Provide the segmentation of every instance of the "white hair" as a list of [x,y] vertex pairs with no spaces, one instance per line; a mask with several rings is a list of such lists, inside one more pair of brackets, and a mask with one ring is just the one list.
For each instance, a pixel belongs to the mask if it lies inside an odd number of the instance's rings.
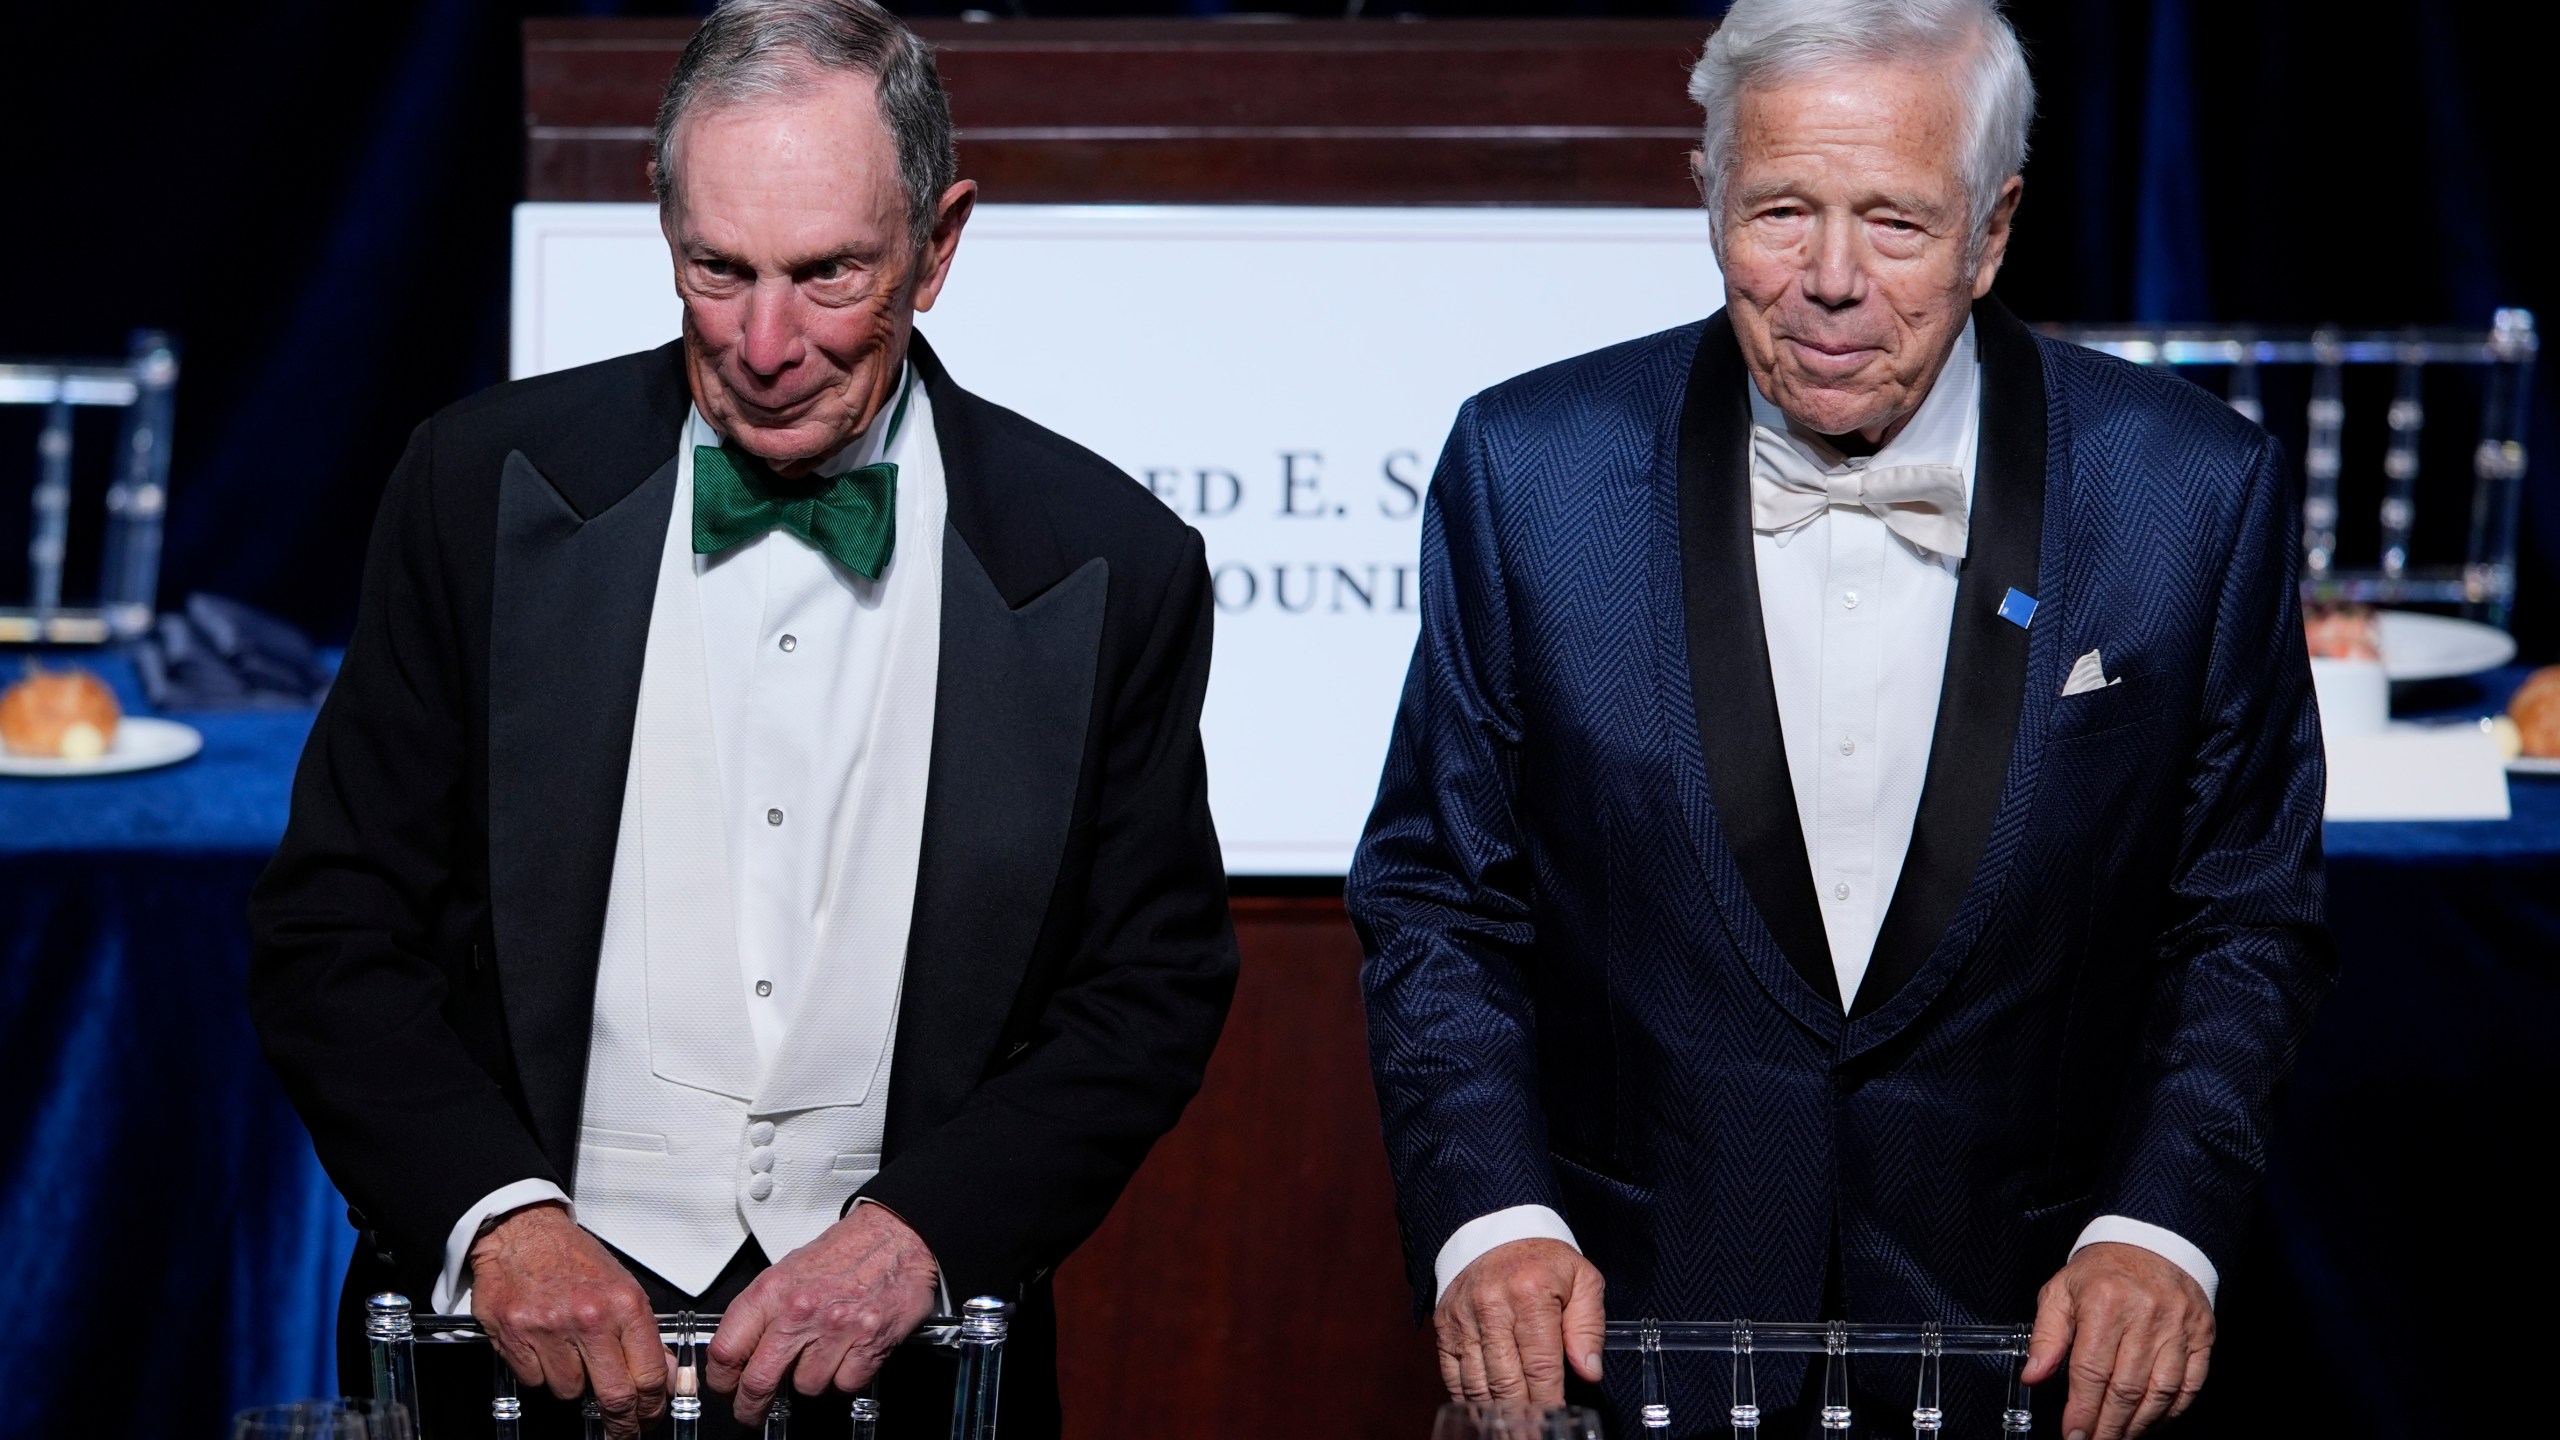
[[2020,43],[1996,0],[1735,0],[1690,75],[1689,96],[1705,110],[1701,176],[1720,247],[1726,187],[1736,160],[1736,110],[1747,87],[1804,78],[1847,66],[1877,64],[1922,65],[1953,64],[1966,133],[1957,171],[1967,204],[1972,250],[1979,253],[2001,188],[2024,167],[2035,91]]

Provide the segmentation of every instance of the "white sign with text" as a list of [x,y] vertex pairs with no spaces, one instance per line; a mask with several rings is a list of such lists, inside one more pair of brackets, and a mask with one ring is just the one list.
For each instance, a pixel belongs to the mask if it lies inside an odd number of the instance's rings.
[[[1703,215],[1693,211],[1533,208],[1085,207],[985,205],[971,222],[940,305],[918,322],[961,385],[1089,446],[1126,470],[1205,535],[1218,609],[1215,667],[1203,723],[1215,814],[1231,874],[1340,875],[1370,806],[1416,631],[1419,511],[1430,473],[1459,404],[1473,392],[1539,365],[1701,318],[1723,302]],[[653,206],[520,204],[514,226],[512,374],[527,376],[657,345],[677,334],[678,312]]]

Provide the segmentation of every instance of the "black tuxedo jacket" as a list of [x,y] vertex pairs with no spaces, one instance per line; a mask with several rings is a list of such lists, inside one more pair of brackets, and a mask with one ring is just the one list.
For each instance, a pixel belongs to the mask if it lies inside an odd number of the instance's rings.
[[[423,1301],[458,1216],[498,1185],[532,1176],[573,1187],[594,985],[643,658],[688,396],[679,346],[494,388],[420,426],[389,484],[373,536],[357,629],[300,765],[286,839],[254,895],[250,1003],[265,1049],[367,1233],[357,1267]],[[1196,727],[1210,664],[1212,609],[1200,538],[1130,479],[1085,449],[958,388],[919,336],[911,353],[931,397],[950,498],[946,534],[901,540],[945,546],[938,694],[919,876],[889,1094],[884,1168],[863,1191],[909,1221],[933,1248],[953,1295],[1025,1296],[1099,1223],[1137,1165],[1196,1090],[1231,996],[1237,963]]]

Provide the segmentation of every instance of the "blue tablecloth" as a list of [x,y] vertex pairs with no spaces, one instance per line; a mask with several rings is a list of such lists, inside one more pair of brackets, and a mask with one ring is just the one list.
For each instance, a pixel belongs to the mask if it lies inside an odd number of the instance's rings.
[[[2416,1338],[2414,1326],[2450,1322],[2498,1335],[2503,1319],[2538,1325],[2548,1259],[2538,1174],[2560,1087],[2560,779],[2511,776],[2508,822],[2330,824],[2324,837],[2341,980],[2301,1053],[2271,1138],[2267,1199],[2248,1248],[2227,1274],[2220,1308],[2224,1341],[2199,1419],[2216,1416],[2213,1433],[2280,1435],[2435,1434],[2494,1428],[2506,1387],[2494,1375],[2498,1348]],[[2394,715],[2431,720],[2496,713],[2529,670],[2514,666],[2469,680],[2399,688]]]
[[[248,945],[242,914],[248,892],[283,829],[291,771],[312,717],[292,712],[177,717],[204,732],[202,753],[161,772],[78,780],[0,779],[0,1096],[0,1298],[13,1322],[0,1356],[0,1434],[223,1436],[232,1412],[254,1403],[336,1392],[331,1316],[353,1234],[301,1126],[260,1057],[242,1003]],[[93,661],[140,710],[129,668]]]
[[[0,1091],[14,1100],[0,1115],[0,1299],[22,1326],[0,1350],[7,1433],[215,1436],[239,1406],[332,1392],[331,1316],[352,1233],[296,1119],[260,1059],[242,1008],[245,895],[284,826],[289,782],[308,714],[178,715],[206,735],[200,756],[163,772],[76,781],[0,780]],[[2508,823],[2331,825],[2326,833],[2343,978],[2303,1054],[2272,1148],[2268,1206],[2253,1246],[2224,1279],[2224,1335],[2207,1411],[2257,1434],[2363,1433],[2384,1417],[2457,1413],[2461,1396],[2501,1393],[2462,1378],[2479,1356],[2399,1343],[2397,1327],[2413,1319],[2485,1315],[2540,1215],[2479,1198],[2537,1161],[2560,1071],[2560,781],[2518,779]],[[2482,713],[2503,703],[2521,669],[2402,697],[2429,714]],[[129,672],[106,666],[137,709]]]

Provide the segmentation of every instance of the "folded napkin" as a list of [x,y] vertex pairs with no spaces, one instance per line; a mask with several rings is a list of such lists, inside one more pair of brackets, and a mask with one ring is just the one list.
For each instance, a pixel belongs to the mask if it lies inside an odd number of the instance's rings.
[[310,640],[291,624],[224,597],[199,592],[188,599],[182,612],[160,615],[153,630],[135,647],[134,662],[152,706],[164,710],[292,709],[316,706],[329,688],[330,672]]

